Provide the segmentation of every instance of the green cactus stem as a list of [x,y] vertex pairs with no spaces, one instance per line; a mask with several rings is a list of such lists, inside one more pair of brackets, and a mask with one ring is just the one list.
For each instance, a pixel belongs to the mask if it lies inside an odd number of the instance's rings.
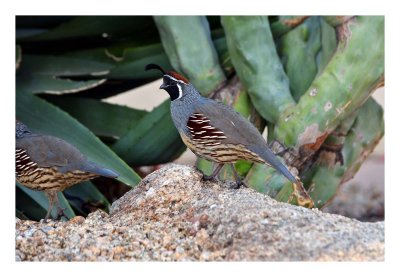
[[316,57],[321,48],[321,30],[319,17],[310,17],[301,25],[285,34],[279,41],[279,46],[281,58],[287,75],[289,79],[290,86],[290,90],[294,99],[298,101],[300,98],[309,87],[316,75],[318,70]]
[[[326,142],[321,148],[317,162],[313,165],[316,167],[315,173],[310,182],[309,192],[317,207],[321,208],[333,198],[341,184],[352,178],[359,169],[366,157],[371,153],[382,137],[384,133],[384,129],[383,112],[382,107],[371,98],[359,109],[359,112],[342,145],[338,144],[334,144]],[[332,150],[332,144],[334,147],[341,146],[340,153],[336,149]],[[342,155],[343,164],[339,163],[338,155]]]
[[304,161],[317,151],[328,135],[346,118],[362,105],[369,97],[373,88],[382,82],[384,71],[384,18],[376,16],[354,17],[338,27],[339,41],[338,48],[328,64],[320,75],[314,81],[295,107],[285,110],[281,115],[275,129],[275,138],[288,146],[293,147],[298,151]]
[[304,22],[310,16],[279,16],[278,20],[271,23],[271,30],[274,38],[277,39]]
[[206,17],[202,16],[155,16],[154,19],[160,34],[162,43],[172,65],[175,69],[186,76],[203,95],[208,95],[223,83],[226,79],[223,71],[220,65],[216,50],[211,38],[209,26]]
[[336,27],[345,23],[355,17],[353,16],[325,16],[324,19],[327,23],[333,27]]
[[276,122],[283,111],[295,105],[289,89],[289,82],[278,56],[267,17],[251,16],[222,16],[221,22],[225,31],[229,53],[237,74],[247,91],[253,104],[262,117],[271,122]]

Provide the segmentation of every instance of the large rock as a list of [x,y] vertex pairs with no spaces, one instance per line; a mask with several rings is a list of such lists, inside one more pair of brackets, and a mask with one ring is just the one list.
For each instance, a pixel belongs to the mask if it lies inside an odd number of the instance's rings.
[[296,260],[306,261],[337,260],[356,261],[384,260],[384,222],[372,223],[364,223],[344,217],[277,202],[269,197],[246,188],[230,189],[231,182],[202,182],[200,173],[188,166],[169,165],[149,175],[137,186],[112,205],[110,215],[100,211],[92,213],[87,218],[77,217],[67,222],[37,222],[16,220],[16,260],[41,260],[45,261],[62,260],[86,261],[91,260],[201,260],[256,260],[265,261]]

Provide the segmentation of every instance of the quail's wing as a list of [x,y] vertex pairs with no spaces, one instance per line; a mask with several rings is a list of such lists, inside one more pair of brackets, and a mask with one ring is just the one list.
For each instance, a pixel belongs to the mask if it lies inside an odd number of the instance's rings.
[[239,143],[245,145],[251,145],[255,144],[260,145],[266,145],[266,142],[254,125],[237,112],[230,107],[222,103],[210,99],[206,99],[195,107],[194,112],[189,118],[187,126],[192,133],[212,138],[217,137],[223,139],[228,143]]
[[50,136],[40,135],[35,135],[17,141],[17,146],[21,147],[22,149],[26,149],[28,155],[30,156],[31,160],[38,164],[38,166],[45,167],[51,167],[55,166],[60,167],[68,166],[71,162],[75,162],[76,158],[82,159],[81,155],[77,149],[68,143],[58,138]]
[[283,174],[287,178],[292,182],[297,182],[297,180],[275,155],[269,148],[265,140],[255,127],[246,119],[231,108],[221,103],[211,100],[209,100],[207,104],[200,105],[196,107],[196,111],[203,116],[203,121],[209,120],[208,124],[221,131],[221,135],[226,136],[226,141],[234,144],[239,143],[244,145],[251,151],[255,153],[267,163]]

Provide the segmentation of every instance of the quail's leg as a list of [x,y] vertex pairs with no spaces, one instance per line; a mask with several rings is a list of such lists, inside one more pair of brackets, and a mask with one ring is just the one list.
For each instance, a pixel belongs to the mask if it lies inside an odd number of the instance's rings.
[[235,176],[236,184],[233,188],[235,189],[239,189],[241,186],[248,187],[243,181],[236,171],[235,166],[234,168],[234,164],[231,163],[230,165],[233,172]]
[[57,192],[51,191],[47,192],[44,192],[48,199],[49,203],[49,207],[47,213],[45,217],[45,220],[49,219],[51,216],[51,212],[57,199],[58,202]]
[[62,208],[59,201],[58,195],[56,193],[57,197],[56,199],[57,209],[57,218],[55,219],[60,220],[63,218],[61,217],[66,217],[64,218],[68,219],[68,217],[64,212],[65,208]]
[[218,175],[224,164],[223,163],[219,163],[212,173],[211,175],[207,176],[204,174],[203,175],[203,180],[206,181],[211,181],[216,179],[214,178]]
[[58,193],[57,191],[47,191],[49,192],[45,192],[45,193],[49,200],[49,209],[45,219],[47,219],[51,217],[51,212],[53,208],[55,205],[56,204],[57,209],[57,213],[55,218],[53,219],[58,220],[60,220],[63,216],[67,218],[68,218],[64,212],[64,211],[63,207],[62,209],[59,202]]

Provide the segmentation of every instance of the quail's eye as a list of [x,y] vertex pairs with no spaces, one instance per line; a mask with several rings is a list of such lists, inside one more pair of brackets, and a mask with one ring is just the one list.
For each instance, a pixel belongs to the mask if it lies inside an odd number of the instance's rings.
[[169,78],[164,78],[164,83],[166,86],[170,86],[174,85],[174,82]]

